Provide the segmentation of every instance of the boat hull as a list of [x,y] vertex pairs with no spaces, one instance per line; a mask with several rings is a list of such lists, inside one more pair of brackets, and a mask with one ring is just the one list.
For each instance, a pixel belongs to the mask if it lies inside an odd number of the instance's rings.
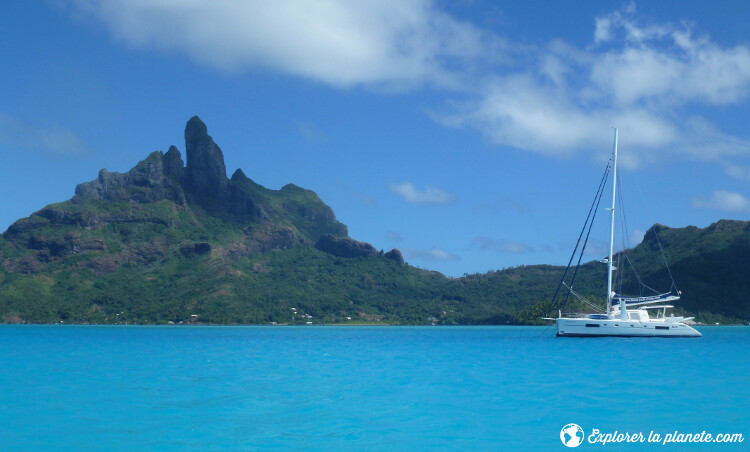
[[701,333],[683,322],[651,321],[643,322],[639,321],[615,319],[564,318],[557,318],[556,323],[558,337],[668,337],[672,338],[685,337],[701,337]]

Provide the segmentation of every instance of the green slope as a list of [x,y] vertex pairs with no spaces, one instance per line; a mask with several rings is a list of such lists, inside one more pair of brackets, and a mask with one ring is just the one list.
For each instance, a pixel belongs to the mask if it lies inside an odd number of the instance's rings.
[[[79,185],[72,200],[50,205],[13,224],[0,238],[0,322],[133,323],[288,324],[322,323],[473,324],[537,323],[557,308],[548,304],[564,269],[550,265],[527,266],[454,278],[408,266],[397,250],[378,252],[371,246],[348,238],[346,228],[314,192],[290,184],[279,190],[269,190],[249,179],[240,169],[228,180],[222,154],[198,118],[192,118],[186,128],[187,167],[175,146],[166,153],[154,152],[125,175],[102,170],[96,180]],[[707,322],[740,322],[749,320],[747,267],[750,259],[750,223],[723,220],[705,229],[652,227],[641,244],[628,252],[628,257],[652,287],[668,291],[671,281],[661,259],[660,242],[679,288],[685,292],[680,307]],[[575,290],[602,303],[605,270],[600,263],[588,263],[581,268]],[[622,293],[638,294],[642,289],[623,270]]]

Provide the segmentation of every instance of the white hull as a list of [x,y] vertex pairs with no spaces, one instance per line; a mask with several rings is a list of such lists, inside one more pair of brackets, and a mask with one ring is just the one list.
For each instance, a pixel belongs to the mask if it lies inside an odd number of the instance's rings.
[[701,337],[701,333],[685,323],[680,322],[656,320],[643,321],[633,320],[611,319],[569,318],[558,318],[556,321],[558,337],[601,337],[605,336],[620,337]]

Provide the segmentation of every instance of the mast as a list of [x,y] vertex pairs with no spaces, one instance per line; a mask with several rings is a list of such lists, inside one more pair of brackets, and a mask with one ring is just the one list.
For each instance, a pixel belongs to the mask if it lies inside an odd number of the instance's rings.
[[[618,129],[614,127],[613,164],[612,202],[611,209],[610,248],[608,262],[607,304],[607,314],[609,315],[611,309],[613,273],[614,269],[613,264],[613,250],[614,240],[615,218],[616,193],[617,181],[617,162],[618,140]],[[620,312],[621,310],[621,319],[627,319],[627,311],[623,304],[624,304],[621,300]]]

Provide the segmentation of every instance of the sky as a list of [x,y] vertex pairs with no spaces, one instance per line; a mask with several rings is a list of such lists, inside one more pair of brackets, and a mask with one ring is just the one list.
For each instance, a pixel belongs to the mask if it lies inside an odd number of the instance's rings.
[[[613,126],[618,128],[624,220],[618,221],[617,248],[635,246],[652,224],[705,227],[721,219],[750,220],[750,34],[750,4],[744,1],[669,0],[642,2],[594,0],[551,1],[427,0],[67,0],[13,1],[5,2],[0,20],[0,230],[51,203],[69,200],[78,183],[95,179],[101,168],[125,173],[151,152],[175,145],[184,153],[184,123],[198,114],[223,152],[229,176],[239,167],[253,180],[273,190],[290,183],[315,191],[348,228],[351,237],[385,250],[398,247],[411,265],[456,276],[530,264],[566,264],[577,239],[612,148]],[[601,220],[594,228],[588,256],[592,259],[606,255],[608,223]]]

